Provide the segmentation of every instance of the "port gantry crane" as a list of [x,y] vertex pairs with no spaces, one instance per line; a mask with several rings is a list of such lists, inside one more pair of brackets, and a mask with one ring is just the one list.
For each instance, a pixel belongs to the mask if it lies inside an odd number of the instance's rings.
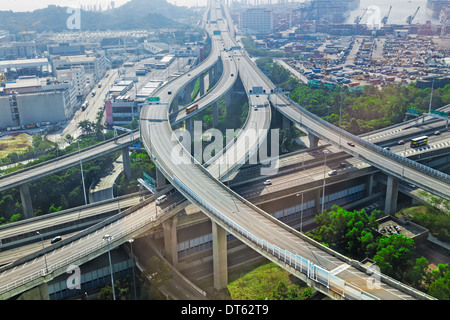
[[415,17],[417,13],[420,8],[420,6],[416,9],[416,13],[415,11],[414,15],[411,15],[407,17],[406,22],[406,23],[411,24]]
[[382,24],[386,24],[388,20],[392,7],[393,6],[390,6],[389,10],[387,14],[387,15],[382,18]]
[[356,16],[354,20],[355,25],[356,24],[359,24],[362,19],[367,11],[369,9],[367,8],[366,8],[361,16]]

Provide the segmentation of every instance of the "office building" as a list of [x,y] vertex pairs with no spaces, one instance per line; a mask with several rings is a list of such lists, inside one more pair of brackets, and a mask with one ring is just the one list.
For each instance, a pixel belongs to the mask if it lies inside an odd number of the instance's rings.
[[263,8],[250,8],[243,12],[242,11],[240,25],[241,29],[244,34],[267,34],[273,32],[273,11]]

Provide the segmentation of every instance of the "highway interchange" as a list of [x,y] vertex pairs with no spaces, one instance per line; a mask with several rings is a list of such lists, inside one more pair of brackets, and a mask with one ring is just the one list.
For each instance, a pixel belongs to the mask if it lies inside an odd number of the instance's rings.
[[[140,122],[143,142],[147,149],[152,155],[157,166],[165,175],[167,179],[179,189],[204,212],[220,225],[227,227],[213,215],[210,211],[219,212],[243,228],[251,231],[254,236],[271,243],[277,243],[277,246],[293,253],[299,252],[301,256],[333,274],[358,287],[367,290],[367,275],[339,259],[312,245],[301,237],[276,223],[250,205],[243,199],[234,194],[212,177],[218,177],[218,173],[213,171],[213,175],[194,163],[189,155],[184,153],[174,158],[172,151],[178,147],[178,141],[174,138],[168,117],[168,105],[149,105],[143,109]],[[101,232],[97,232],[70,244],[70,249],[54,251],[46,256],[48,265],[64,259],[76,250],[81,251],[85,248],[102,242],[101,237],[105,232],[116,233],[131,228],[133,222],[137,224],[156,214],[150,205],[127,216],[127,221],[116,223]],[[158,96],[164,101],[170,102],[173,94],[187,82],[187,77],[194,77],[215,63],[215,58],[220,48],[220,41],[213,41],[212,59],[208,59],[196,68],[190,71],[190,75],[185,74],[173,80],[165,87],[158,92]],[[32,264],[43,265],[43,258],[37,258],[34,262],[25,264],[12,270],[6,270],[0,276],[0,286],[15,279],[20,279],[21,275],[33,273],[33,267],[29,268]],[[382,288],[370,293],[382,299],[396,299],[411,298],[411,296],[383,284]],[[277,108],[294,119],[298,119],[299,124],[305,126],[314,126],[314,122],[303,115],[301,120],[297,108],[277,105]],[[254,123],[262,128],[267,128],[267,120],[270,116],[270,112],[262,112],[254,110],[253,114],[257,117],[247,123]],[[387,160],[373,155],[371,151],[359,146],[357,156],[362,156],[375,163]],[[248,65],[239,67],[251,70],[256,67],[249,65],[246,58],[241,60]],[[405,172],[405,177],[411,177],[415,172],[408,168]],[[398,173],[401,169],[394,163],[391,170]],[[237,237],[252,246],[247,239],[236,233]],[[318,134],[326,136],[327,130],[320,128]],[[428,177],[429,181],[423,183],[440,183]],[[337,137],[332,137],[333,142],[339,145]],[[444,191],[449,185],[442,185]]]

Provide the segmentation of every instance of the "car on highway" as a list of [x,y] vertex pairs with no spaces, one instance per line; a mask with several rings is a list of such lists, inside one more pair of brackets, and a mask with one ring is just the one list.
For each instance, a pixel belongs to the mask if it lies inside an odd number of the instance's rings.
[[389,151],[390,149],[390,147],[385,147],[382,149],[384,149]]
[[57,236],[55,237],[51,240],[51,244],[53,244],[62,240],[62,237],[61,236]]
[[337,170],[330,170],[332,171],[328,172],[328,175],[331,176],[337,175],[338,171],[337,173]]
[[235,74],[231,73],[231,77],[235,76],[233,75]]
[[168,91],[168,95],[171,95],[172,93],[172,91]]
[[441,133],[439,130],[437,131],[436,132],[435,130],[434,135],[440,135]]
[[347,142],[348,145],[352,147],[355,147],[355,144],[351,142]]
[[346,163],[344,162],[342,162],[339,164],[339,168],[345,168],[346,167]]
[[266,185],[271,185],[271,181],[272,180],[268,179],[264,181],[263,184]]
[[404,140],[400,140],[396,143],[399,145],[401,145],[405,144],[405,141]]

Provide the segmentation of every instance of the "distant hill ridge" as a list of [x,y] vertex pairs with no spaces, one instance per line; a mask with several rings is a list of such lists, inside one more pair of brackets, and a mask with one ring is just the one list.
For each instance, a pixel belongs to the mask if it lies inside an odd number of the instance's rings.
[[[119,7],[105,11],[100,12],[86,11],[81,11],[81,30],[111,30],[154,29],[181,26],[176,20],[195,14],[193,11],[184,7],[178,7],[171,4],[164,0],[132,0]],[[47,31],[60,32],[69,31],[67,27],[67,19],[71,16],[67,12],[67,7],[62,7],[51,5],[44,9],[39,9],[32,12],[22,12],[0,11],[0,29],[8,30],[14,34],[22,31],[31,30],[35,30],[39,32],[49,32]]]

